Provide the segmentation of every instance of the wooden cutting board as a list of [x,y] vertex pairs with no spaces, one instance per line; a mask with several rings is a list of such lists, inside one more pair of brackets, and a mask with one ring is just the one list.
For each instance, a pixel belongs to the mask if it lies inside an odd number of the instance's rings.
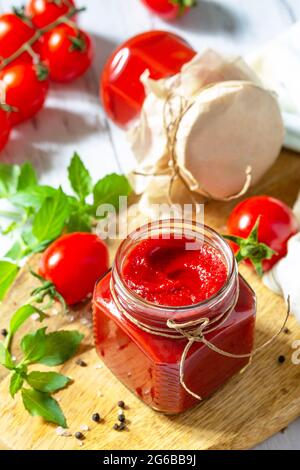
[[[245,372],[234,377],[208,400],[185,413],[175,416],[166,416],[153,411],[146,406],[121,384],[101,362],[94,351],[92,336],[88,323],[91,317],[90,303],[63,317],[55,311],[48,323],[51,330],[56,328],[81,329],[86,336],[78,355],[87,363],[87,367],[77,366],[74,358],[58,370],[74,379],[74,383],[69,388],[60,392],[56,395],[66,415],[70,430],[73,434],[86,424],[90,428],[81,447],[75,437],[57,437],[55,426],[47,424],[38,418],[31,418],[24,410],[19,396],[14,401],[8,394],[8,380],[6,372],[0,369],[0,447],[11,449],[147,449],[247,449],[262,441],[283,428],[300,414],[300,367],[291,362],[293,340],[300,339],[300,327],[292,316],[288,321],[289,332],[282,335],[267,348],[257,354]],[[295,201],[300,185],[300,157],[289,152],[283,152],[275,165],[260,183],[252,190],[251,194],[266,193],[280,198],[290,205]],[[265,288],[260,280],[251,270],[242,266],[241,271],[257,293],[258,303],[256,344],[262,344],[279,329],[285,316],[286,308],[282,299]],[[26,266],[19,275],[0,310],[0,328],[7,326],[11,313],[24,302],[35,283]],[[227,217],[235,202],[229,203],[210,202],[205,208],[205,222],[222,231]],[[112,429],[117,417],[117,403],[123,399],[127,405],[128,431],[118,432]],[[98,425],[91,420],[93,412],[99,412],[104,419]],[[31,319],[22,332],[36,329],[39,325]],[[278,355],[283,355],[287,358],[283,364],[278,363]],[[35,258],[30,263],[34,265],[39,261]]]

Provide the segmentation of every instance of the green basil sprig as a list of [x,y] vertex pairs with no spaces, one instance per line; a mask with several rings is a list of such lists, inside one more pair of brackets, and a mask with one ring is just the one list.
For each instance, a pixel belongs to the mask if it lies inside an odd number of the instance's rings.
[[11,247],[0,262],[0,301],[1,301],[17,274],[21,260],[31,254],[42,251],[54,240],[64,232],[91,231],[97,218],[96,209],[101,204],[111,204],[118,210],[119,196],[128,196],[132,190],[125,175],[110,174],[101,179],[94,184],[90,174],[77,153],[74,153],[68,168],[68,177],[74,194],[66,194],[61,187],[57,188],[39,184],[38,177],[31,163],[27,162],[21,165],[0,164],[0,199],[6,199],[15,207],[14,211],[0,211],[0,216],[13,220],[2,233],[8,236],[10,234],[17,235]]
[[82,334],[77,331],[58,331],[47,333],[47,327],[40,328],[36,331],[23,336],[20,342],[22,357],[17,361],[11,353],[12,342],[16,333],[32,314],[38,314],[40,322],[47,317],[46,309],[49,305],[49,301],[45,307],[41,306],[46,298],[50,296],[50,302],[56,295],[53,284],[44,280],[42,285],[34,290],[28,302],[20,307],[11,317],[7,336],[4,341],[0,342],[0,365],[4,367],[10,371],[10,380],[9,391],[12,397],[21,392],[24,408],[33,416],[41,416],[47,421],[57,424],[63,427],[67,427],[66,419],[57,401],[51,395],[72,383],[70,378],[56,372],[31,371],[32,365],[43,364],[50,367],[61,365],[75,355],[83,338]]

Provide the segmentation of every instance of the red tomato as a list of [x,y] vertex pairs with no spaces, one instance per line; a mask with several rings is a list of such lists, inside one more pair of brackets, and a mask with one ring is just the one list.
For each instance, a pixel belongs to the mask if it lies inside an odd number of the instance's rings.
[[11,113],[11,122],[13,126],[33,117],[41,108],[44,104],[49,86],[49,81],[47,75],[47,70],[44,66],[39,70],[37,66],[28,63],[20,64],[9,66],[4,69],[0,72],[0,80],[2,80],[5,86],[6,98],[6,103],[10,106],[16,108],[16,111]]
[[[9,13],[0,16],[0,57],[5,59],[10,56],[15,52],[26,42],[35,34],[35,30],[32,28],[25,22],[16,15]],[[32,59],[30,55],[26,52],[17,58],[17,62],[31,61]],[[39,51],[40,43],[38,40],[33,47],[34,51],[38,53]]]
[[[75,4],[73,0],[60,0],[60,2],[55,2],[52,0],[29,0],[25,12],[29,17],[36,28],[42,28],[54,22],[61,16],[65,15],[71,8],[75,7]],[[74,21],[74,17],[72,17],[72,21]]]
[[[243,201],[236,206],[231,213],[227,225],[229,234],[245,238],[249,235],[258,217],[261,216],[260,219],[258,233],[258,241],[267,245],[277,253],[269,260],[263,260],[263,270],[267,271],[281,258],[287,254],[287,243],[290,237],[299,231],[299,226],[296,218],[291,209],[281,201],[272,197],[266,196],[254,196]],[[234,250],[237,251],[237,246],[234,244]]]
[[105,65],[100,80],[100,92],[104,108],[109,117],[118,125],[122,127],[128,127],[133,120],[139,116],[145,97],[145,90],[143,85],[140,80],[141,74],[148,68],[151,78],[156,80],[170,76],[178,73],[184,64],[192,59],[196,53],[183,38],[170,32],[166,31],[152,30],[132,37],[120,45],[111,55]]
[[8,140],[11,128],[10,122],[9,115],[6,111],[0,108],[0,151],[4,148]]
[[43,59],[49,66],[51,79],[58,82],[69,82],[81,76],[88,68],[92,61],[93,51],[91,39],[88,34],[69,25],[62,25],[55,28],[50,32],[45,35],[41,54]]
[[39,272],[42,277],[53,282],[57,290],[64,298],[68,305],[72,305],[84,300],[88,295],[92,293],[96,282],[108,269],[109,258],[107,246],[97,235],[88,233],[75,232],[61,237],[51,244],[42,255]]
[[145,6],[152,12],[156,14],[165,20],[172,20],[186,13],[195,2],[191,3],[190,1],[184,0],[142,0]]

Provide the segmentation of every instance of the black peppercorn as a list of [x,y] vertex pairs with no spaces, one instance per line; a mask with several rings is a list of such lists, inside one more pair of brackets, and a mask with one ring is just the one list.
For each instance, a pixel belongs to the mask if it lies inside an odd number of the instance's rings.
[[123,422],[121,422],[119,426],[119,430],[121,431],[125,429],[126,428],[126,424]]
[[283,331],[284,331],[285,334],[289,334],[290,332],[290,331],[286,326]]
[[79,431],[80,432],[76,432],[75,434],[75,438],[79,440],[83,440],[84,438],[84,437],[83,433]]
[[281,355],[278,357],[278,363],[281,363],[279,364],[284,363],[285,360],[285,356]]
[[118,431],[120,429],[120,425],[117,423],[115,423],[113,427],[113,429]]
[[75,362],[76,364],[82,367],[86,367],[87,365],[87,363],[80,358],[78,358]]
[[118,402],[118,406],[123,409],[125,408],[125,405],[124,400],[123,402],[122,400]]
[[125,415],[124,414],[120,414],[119,416],[118,414],[118,420],[121,422],[125,422]]
[[92,416],[92,420],[97,423],[100,422],[101,418],[99,413],[94,413]]
[[4,328],[2,329],[1,330],[1,334],[4,338],[5,337],[8,335],[8,331]]

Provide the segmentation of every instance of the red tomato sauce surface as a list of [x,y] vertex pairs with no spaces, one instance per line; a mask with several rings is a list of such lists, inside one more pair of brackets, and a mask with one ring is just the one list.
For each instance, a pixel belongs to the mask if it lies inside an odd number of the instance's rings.
[[210,298],[218,292],[224,285],[228,275],[226,265],[222,255],[217,249],[207,243],[185,238],[177,239],[173,237],[169,239],[150,239],[143,240],[131,250],[127,257],[123,270],[123,278],[128,288],[147,301],[153,303],[164,306],[185,306],[195,304]]

